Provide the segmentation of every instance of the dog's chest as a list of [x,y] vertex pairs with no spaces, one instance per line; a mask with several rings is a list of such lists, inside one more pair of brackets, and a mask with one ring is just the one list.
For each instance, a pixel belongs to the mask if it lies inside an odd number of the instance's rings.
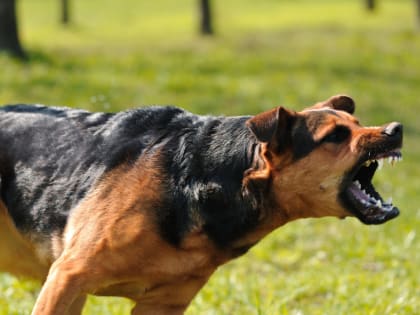
[[182,248],[174,248],[154,240],[155,247],[151,248],[146,245],[141,251],[139,248],[139,255],[132,255],[141,259],[126,261],[125,266],[131,266],[126,268],[119,268],[117,278],[112,279],[106,284],[92,293],[97,295],[112,296],[121,296],[129,298],[141,303],[159,303],[163,300],[175,305],[181,305],[189,302],[207,281],[219,265],[228,260],[228,255],[221,251],[216,250],[206,238],[201,235],[194,235],[186,238]]

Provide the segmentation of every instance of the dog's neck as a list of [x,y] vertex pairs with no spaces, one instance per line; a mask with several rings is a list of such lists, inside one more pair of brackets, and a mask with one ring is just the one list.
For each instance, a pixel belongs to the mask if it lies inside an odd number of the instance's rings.
[[[188,134],[177,134],[163,150],[167,152],[183,152],[182,156],[174,156],[168,153],[165,158],[167,162],[165,167],[172,168],[167,174],[171,174],[169,181],[176,184],[176,191],[169,197],[165,207],[168,207],[170,222],[161,222],[165,228],[172,225],[173,229],[162,229],[162,231],[175,231],[165,237],[174,244],[180,244],[183,238],[192,230],[200,230],[208,236],[219,248],[232,249],[235,255],[240,255],[276,227],[283,223],[278,220],[272,221],[272,214],[274,210],[270,200],[266,199],[270,176],[264,173],[266,166],[261,158],[262,147],[245,123],[248,117],[219,118],[206,118],[204,125]],[[177,146],[178,150],[170,150],[172,145]],[[256,231],[256,226],[264,228]]]

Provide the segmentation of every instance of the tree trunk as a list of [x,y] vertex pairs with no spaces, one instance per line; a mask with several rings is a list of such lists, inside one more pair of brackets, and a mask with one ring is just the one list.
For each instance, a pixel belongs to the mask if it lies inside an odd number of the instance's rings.
[[61,0],[61,23],[65,25],[69,24],[70,20],[70,17],[69,0]]
[[25,54],[20,43],[18,35],[18,31],[16,13],[16,0],[0,0],[0,51],[5,51],[11,54],[20,58],[25,58]]
[[374,0],[366,0],[366,6],[369,11],[374,11],[376,7],[376,1]]
[[210,0],[199,0],[200,2],[200,30],[201,34],[205,35],[209,35],[213,34],[212,17],[210,5]]
[[416,0],[416,9],[417,15],[416,13],[417,23],[418,27],[420,27],[420,0]]

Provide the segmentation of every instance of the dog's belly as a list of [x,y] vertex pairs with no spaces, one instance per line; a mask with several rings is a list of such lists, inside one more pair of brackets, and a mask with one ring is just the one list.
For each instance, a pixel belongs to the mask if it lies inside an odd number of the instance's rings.
[[[98,290],[93,293],[94,295],[105,296],[118,296],[131,299],[139,303],[154,304],[158,304],[164,301],[169,304],[178,305],[182,305],[190,302],[190,301],[205,283],[207,282],[209,275],[204,276],[187,276],[171,277],[171,279],[165,282],[155,283],[150,279],[143,281],[139,281],[133,280],[112,285]],[[148,285],[145,284],[147,281]]]
[[136,281],[128,281],[126,282],[120,283],[108,286],[109,287],[102,288],[94,292],[94,295],[103,296],[119,296],[133,299],[134,300],[138,299],[138,297],[142,296],[146,291],[146,284]]
[[0,270],[8,272],[18,276],[23,276],[43,281],[47,277],[49,266],[48,260],[41,261],[35,247],[19,233],[11,219],[5,206],[0,199]]

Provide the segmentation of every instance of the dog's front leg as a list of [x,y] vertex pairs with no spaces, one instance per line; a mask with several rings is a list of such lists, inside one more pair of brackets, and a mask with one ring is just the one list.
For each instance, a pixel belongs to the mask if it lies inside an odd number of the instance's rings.
[[31,314],[34,315],[60,315],[67,314],[74,302],[79,298],[83,298],[84,294],[83,289],[85,286],[87,277],[86,276],[82,269],[77,267],[78,265],[73,261],[67,261],[64,259],[58,259],[52,266]]
[[87,295],[81,295],[75,300],[69,308],[66,315],[80,315],[82,314],[82,310],[86,301],[87,297]]

